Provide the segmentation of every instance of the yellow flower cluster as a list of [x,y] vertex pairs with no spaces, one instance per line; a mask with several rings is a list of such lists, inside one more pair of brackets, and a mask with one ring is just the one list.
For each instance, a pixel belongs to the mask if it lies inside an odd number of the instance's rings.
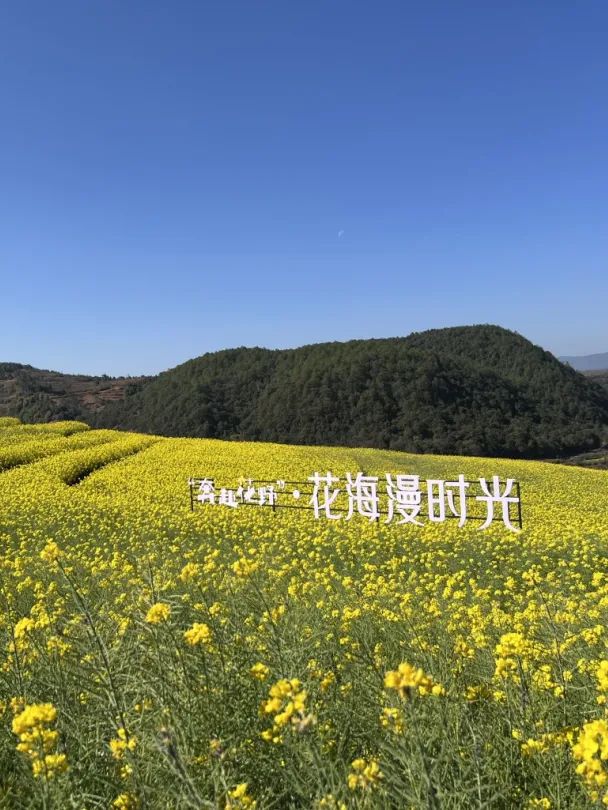
[[241,783],[228,792],[224,810],[244,810],[249,807],[252,810],[257,806],[257,802],[248,794],[248,783]]
[[298,732],[305,732],[314,722],[314,716],[307,712],[306,702],[308,695],[306,691],[301,688],[303,684],[297,679],[281,679],[271,686],[268,699],[262,703],[262,712],[266,715],[273,715],[273,727],[262,732],[262,739],[278,744],[282,738],[282,731],[289,726]]
[[44,548],[40,554],[40,558],[44,561],[48,563],[53,563],[57,561],[61,555],[60,549],[57,543],[53,541],[49,541]]
[[527,671],[529,663],[534,654],[534,648],[531,642],[523,637],[522,633],[514,632],[510,632],[502,635],[499,642],[496,646],[496,658],[495,677],[500,678],[517,678],[518,674],[521,670]]
[[166,621],[169,619],[171,612],[171,608],[169,604],[162,602],[157,602],[150,607],[145,616],[145,621],[150,624],[158,624]]
[[258,563],[253,560],[244,557],[235,561],[231,566],[235,576],[244,578],[249,576],[255,572],[258,567]]
[[600,693],[598,697],[598,703],[605,703],[608,692],[608,660],[601,660],[596,670],[597,688]]
[[396,734],[403,734],[405,727],[405,718],[401,709],[392,707],[384,707],[380,715],[380,723],[382,727],[395,733]]
[[117,731],[117,737],[110,740],[109,745],[112,755],[115,759],[120,760],[124,757],[126,752],[133,752],[137,745],[137,740],[135,736],[129,735],[124,727],[119,727]]
[[593,801],[601,800],[603,804],[608,805],[608,794],[606,790],[608,783],[608,722],[604,719],[585,723],[582,727],[577,740],[572,749],[572,754],[577,761],[576,772],[581,775],[589,789]]
[[374,759],[366,760],[362,758],[357,758],[351,764],[351,771],[348,776],[347,782],[349,790],[368,790],[378,786],[383,777],[378,760]]
[[398,692],[400,698],[405,699],[410,697],[415,693],[422,695],[432,695],[437,696],[445,694],[445,688],[440,684],[434,682],[433,678],[425,674],[422,668],[417,668],[407,663],[401,663],[396,670],[386,672],[384,680],[385,688],[395,690]]
[[[567,728],[552,732],[543,732],[537,737],[530,737],[521,743],[521,753],[528,756],[536,754],[542,754],[560,746],[567,744],[573,745],[575,737],[575,729],[571,728]],[[516,739],[522,740],[523,736],[518,730],[512,730],[512,736]]]
[[212,633],[208,625],[204,623],[198,623],[198,622],[191,625],[193,626],[184,632],[184,638],[187,644],[191,646],[200,645],[198,644],[207,645],[211,644],[212,638]]
[[112,807],[116,810],[135,810],[139,806],[139,802],[133,794],[125,793],[121,793],[113,800]]
[[263,681],[268,677],[270,671],[269,667],[259,661],[250,668],[250,673],[252,677],[258,680]]
[[49,779],[57,774],[67,770],[67,759],[65,754],[56,752],[59,735],[54,727],[57,716],[56,708],[50,703],[26,705],[14,718],[12,722],[13,733],[18,736],[17,750],[26,755],[31,763],[34,776]]

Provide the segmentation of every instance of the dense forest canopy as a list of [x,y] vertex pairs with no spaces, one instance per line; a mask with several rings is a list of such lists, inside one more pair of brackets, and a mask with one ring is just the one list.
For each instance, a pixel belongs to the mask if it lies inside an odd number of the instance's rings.
[[400,338],[316,344],[290,350],[241,348],[211,353],[187,362],[147,382],[130,386],[123,400],[108,404],[96,417],[99,425],[170,435],[387,448],[420,452],[496,455],[520,457],[551,457],[584,451],[604,442],[608,423],[608,395],[605,390],[516,333],[492,325],[432,330]]
[[26,421],[75,418],[100,427],[113,427],[165,435],[387,448],[417,452],[547,458],[584,452],[605,443],[608,430],[608,391],[516,333],[492,325],[431,330],[399,338],[315,344],[288,350],[240,348],[207,354],[151,378],[119,378],[62,375],[12,363],[0,364],[0,414],[15,415]]

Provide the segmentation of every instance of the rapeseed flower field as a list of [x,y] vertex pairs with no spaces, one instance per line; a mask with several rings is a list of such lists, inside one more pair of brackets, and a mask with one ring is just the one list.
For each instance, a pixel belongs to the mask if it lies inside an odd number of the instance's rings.
[[[608,806],[608,478],[605,473],[536,462],[412,455],[394,452],[162,438],[89,429],[78,422],[31,426],[0,418],[0,807],[77,809],[258,808],[584,808]],[[515,534],[496,522],[485,531],[452,521],[421,526],[317,519],[309,512],[205,506],[190,512],[187,479],[206,474],[229,484],[243,477],[304,480],[316,470],[414,473],[435,478],[510,476],[521,481],[525,529]]]

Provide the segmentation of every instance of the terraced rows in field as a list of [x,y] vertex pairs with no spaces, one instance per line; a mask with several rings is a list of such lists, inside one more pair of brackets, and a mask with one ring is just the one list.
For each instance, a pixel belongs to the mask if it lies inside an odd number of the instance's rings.
[[35,467],[31,472],[48,474],[69,485],[75,485],[93,471],[122,458],[140,451],[156,442],[157,438],[106,430],[89,431],[87,426],[77,430],[69,423],[54,423],[47,427],[24,425],[17,429],[11,426],[3,426],[0,422],[0,473],[25,465]]

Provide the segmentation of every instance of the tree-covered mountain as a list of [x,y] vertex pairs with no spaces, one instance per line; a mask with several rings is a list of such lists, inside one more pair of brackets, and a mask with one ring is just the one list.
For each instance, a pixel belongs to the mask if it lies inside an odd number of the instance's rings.
[[0,363],[0,416],[5,415],[17,416],[24,422],[43,422],[64,419],[73,419],[91,422],[97,412],[103,409],[107,403],[124,397],[125,389],[140,382],[143,378],[113,378],[106,376],[94,376],[63,374],[59,372],[37,369],[31,366],[17,363]]
[[108,426],[161,434],[389,448],[423,452],[538,457],[555,457],[584,452],[605,443],[608,437],[608,391],[593,376],[585,377],[519,335],[492,325],[430,330],[401,338],[317,344],[291,350],[238,348],[204,355],[152,378],[119,378],[67,375],[13,363],[0,363],[0,415],[15,415],[28,422],[79,418],[95,426]]
[[536,457],[554,457],[588,450],[605,442],[608,429],[608,392],[519,335],[499,327],[483,325],[426,331],[401,338],[317,344],[289,350],[240,348],[203,355],[150,379],[127,387],[124,398],[107,404],[95,417],[95,424],[166,435],[260,440],[297,443],[379,447],[420,452]]

